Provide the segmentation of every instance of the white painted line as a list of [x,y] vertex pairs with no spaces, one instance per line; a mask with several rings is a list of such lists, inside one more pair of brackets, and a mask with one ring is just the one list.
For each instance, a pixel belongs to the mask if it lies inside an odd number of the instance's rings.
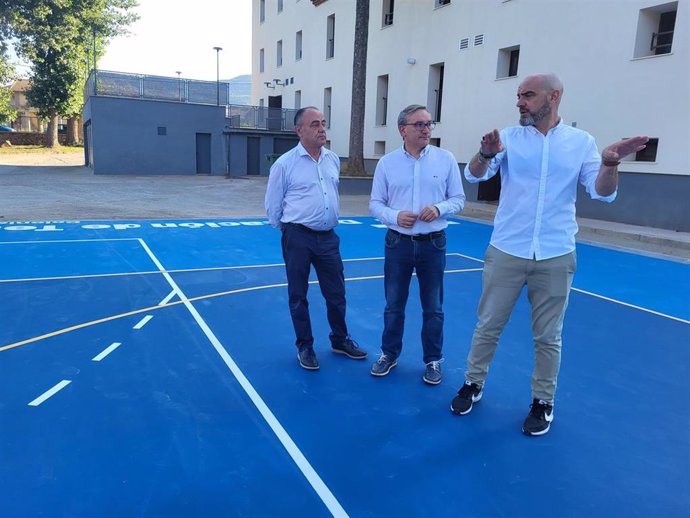
[[167,296],[158,303],[158,306],[162,306],[166,304],[177,294],[175,290],[172,290]]
[[688,320],[677,317],[659,312],[639,306],[601,295],[576,288],[572,288],[572,291],[576,291],[590,296],[618,304],[627,307],[639,310],[648,313],[659,316],[676,321],[686,324],[690,324],[690,320]]
[[27,406],[38,406],[58,392],[71,383],[71,380],[63,380],[37,398],[30,402]]
[[137,330],[143,328],[153,317],[153,315],[147,315],[141,319],[141,320],[132,328]]
[[255,389],[237,365],[224,347],[197,311],[143,240],[139,239],[140,243],[171,286],[179,295],[184,302],[185,306],[244,390],[264,419],[305,477],[334,517],[348,517],[346,512],[297,446]]
[[121,343],[119,342],[114,342],[108,347],[92,359],[92,361],[96,361],[99,362],[121,345]]

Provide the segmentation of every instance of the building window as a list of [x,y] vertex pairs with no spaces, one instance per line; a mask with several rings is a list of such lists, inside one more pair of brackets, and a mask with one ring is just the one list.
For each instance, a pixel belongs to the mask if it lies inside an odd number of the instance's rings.
[[331,126],[331,115],[332,93],[332,89],[333,88],[329,87],[324,89],[324,97],[323,104],[324,108],[323,110],[324,116],[326,120],[326,126],[329,130]]
[[385,126],[387,122],[388,87],[388,75],[383,75],[378,77],[377,82],[376,112],[376,125],[381,126]]
[[301,107],[301,90],[296,90],[294,96],[294,109],[298,111]]
[[427,102],[427,107],[433,121],[438,122],[442,121],[441,120],[443,89],[444,73],[444,63],[440,63],[429,66],[429,88]]
[[451,3],[451,0],[436,0],[435,2],[435,6],[437,7],[441,7],[447,5]]
[[265,20],[265,0],[260,0],[259,5],[259,9],[260,23],[263,23]]
[[375,141],[374,144],[374,154],[380,156],[385,155],[386,151],[385,150],[385,141]]
[[264,55],[265,57],[264,49],[260,49],[259,54],[259,72],[262,73],[264,72],[264,67],[265,69],[264,62]]
[[394,0],[384,0],[382,6],[383,4],[383,12],[382,14],[383,18],[382,22],[382,26],[385,27],[389,26],[393,24],[394,6]]
[[666,54],[671,54],[678,2],[668,3],[640,10],[639,14],[634,54],[635,58]]
[[643,162],[656,162],[659,138],[649,138],[645,148],[643,150],[636,152],[634,156],[632,154],[622,158],[626,161]]
[[326,58],[328,59],[334,57],[335,39],[335,14],[331,14],[327,19],[327,39]]
[[295,60],[298,61],[302,59],[302,31],[298,31],[296,34],[295,45]]
[[279,13],[283,11],[283,0],[277,0],[277,12]]
[[277,67],[281,67],[283,63],[283,54],[282,56],[283,47],[282,40],[277,41],[276,52],[276,65]]
[[496,78],[498,79],[517,76],[519,59],[520,46],[516,45],[508,48],[499,49],[496,74]]

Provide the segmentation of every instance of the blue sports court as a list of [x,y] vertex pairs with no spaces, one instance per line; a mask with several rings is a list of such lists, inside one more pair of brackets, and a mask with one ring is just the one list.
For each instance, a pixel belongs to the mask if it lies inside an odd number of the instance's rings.
[[544,437],[525,437],[519,429],[529,409],[532,356],[529,307],[523,294],[503,335],[481,402],[468,416],[453,416],[448,407],[462,381],[481,287],[482,258],[492,229],[489,225],[456,218],[448,228],[448,260],[445,281],[444,382],[434,387],[422,383],[421,314],[414,279],[408,305],[404,348],[397,368],[381,379],[368,372],[377,357],[383,323],[383,228],[370,218],[343,219],[338,229],[347,282],[349,329],[370,357],[359,362],[331,353],[323,299],[315,283],[309,293],[320,371],[301,370],[297,362],[278,232],[261,219],[231,220],[0,223],[0,393],[0,514],[4,517],[313,517],[336,516],[367,517],[687,517],[690,513],[690,264],[579,243],[578,267],[564,329],[563,357],[553,427]]

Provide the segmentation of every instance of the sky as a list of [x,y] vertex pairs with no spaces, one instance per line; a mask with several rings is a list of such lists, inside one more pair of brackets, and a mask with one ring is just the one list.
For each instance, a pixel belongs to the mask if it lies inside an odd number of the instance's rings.
[[129,27],[130,34],[113,39],[98,63],[99,69],[121,72],[177,77],[177,71],[181,71],[181,77],[187,79],[216,80],[216,52],[212,47],[223,47],[218,55],[219,73],[221,79],[230,79],[240,75],[251,73],[251,0],[139,0],[139,6],[135,9],[141,18]]

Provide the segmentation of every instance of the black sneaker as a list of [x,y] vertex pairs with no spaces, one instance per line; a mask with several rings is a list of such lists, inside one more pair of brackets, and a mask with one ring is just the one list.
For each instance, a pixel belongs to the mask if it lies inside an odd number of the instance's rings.
[[522,432],[527,435],[534,436],[545,435],[549,430],[554,416],[553,409],[553,405],[545,401],[541,400],[533,399],[530,412],[523,423]]
[[371,371],[372,376],[384,376],[388,374],[392,368],[394,368],[397,364],[397,359],[382,352],[379,358],[372,366]]
[[314,350],[310,347],[305,347],[299,351],[297,356],[301,367],[308,370],[319,370],[319,365]]
[[474,403],[482,399],[483,391],[483,387],[469,381],[465,381],[464,385],[460,389],[457,396],[452,400],[451,407],[452,412],[457,415],[467,415],[472,409]]
[[349,336],[344,341],[337,344],[332,342],[332,350],[334,353],[343,354],[352,359],[365,359],[367,355],[367,352],[359,348],[358,344],[353,340]]

